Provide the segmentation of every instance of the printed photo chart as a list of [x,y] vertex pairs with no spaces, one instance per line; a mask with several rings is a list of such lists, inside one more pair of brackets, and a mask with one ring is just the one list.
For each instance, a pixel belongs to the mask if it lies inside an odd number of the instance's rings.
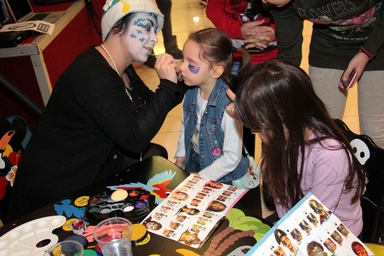
[[323,256],[340,255],[347,256],[366,255],[374,255],[341,221],[312,194],[309,193],[279,221],[273,227],[245,256],[255,255],[260,256],[274,256],[295,255],[299,256],[306,255]]
[[196,174],[192,174],[175,188],[170,195],[155,208],[142,223],[146,226],[147,230],[151,232],[179,242],[194,248],[200,248],[213,230],[216,228],[218,223],[227,215],[230,210],[236,203],[248,190],[205,179]]

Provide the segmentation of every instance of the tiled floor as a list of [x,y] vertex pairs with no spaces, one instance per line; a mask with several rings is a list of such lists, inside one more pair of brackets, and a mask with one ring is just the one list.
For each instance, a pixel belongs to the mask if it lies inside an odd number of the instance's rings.
[[[199,4],[199,0],[173,0],[172,13],[172,18],[173,32],[177,37],[179,48],[182,48],[183,44],[186,40],[189,34],[197,30],[209,27],[213,27],[212,23],[208,20],[205,14],[205,7]],[[179,132],[179,127],[181,119],[181,105],[177,105],[168,115],[162,127],[153,140],[153,142],[163,145],[167,148],[169,155],[169,160],[173,161],[173,158],[176,151]],[[347,102],[347,107],[345,113],[344,120],[353,132],[359,133],[357,114],[356,87],[353,87],[349,92],[349,98]],[[149,87],[154,90],[156,89],[159,80],[154,70],[149,68],[143,64],[134,64],[138,73]],[[308,64],[307,59],[309,42],[311,35],[311,23],[305,23],[303,54],[303,60],[301,66],[304,70],[308,70]],[[157,54],[165,52],[161,32],[159,35],[159,42],[155,48],[155,53]],[[256,154],[255,159],[258,160],[260,156],[260,141],[258,140],[256,144]],[[264,208],[263,211],[264,216],[268,215],[270,212]]]

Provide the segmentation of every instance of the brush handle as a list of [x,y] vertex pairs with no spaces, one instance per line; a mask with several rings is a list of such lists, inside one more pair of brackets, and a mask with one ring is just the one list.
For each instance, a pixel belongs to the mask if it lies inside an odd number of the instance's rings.
[[[148,56],[151,56],[158,57],[159,55],[153,53],[149,53]],[[175,62],[183,62],[183,59],[175,59]]]

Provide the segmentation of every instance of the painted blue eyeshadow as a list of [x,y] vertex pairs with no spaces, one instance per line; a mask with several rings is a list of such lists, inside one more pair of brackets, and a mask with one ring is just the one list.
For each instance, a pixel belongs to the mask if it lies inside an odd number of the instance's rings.
[[199,72],[200,68],[201,67],[193,67],[195,66],[188,65],[188,69],[194,74],[197,74]]

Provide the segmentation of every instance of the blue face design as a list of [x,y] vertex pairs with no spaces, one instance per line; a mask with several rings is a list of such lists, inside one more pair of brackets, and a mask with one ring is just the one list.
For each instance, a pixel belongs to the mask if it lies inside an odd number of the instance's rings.
[[140,42],[145,42],[145,41],[148,37],[148,35],[153,27],[155,32],[156,30],[155,23],[153,19],[149,18],[150,17],[154,18],[153,17],[153,15],[149,14],[148,15],[149,17],[148,18],[138,17],[138,18],[134,20],[132,25],[138,27],[134,29],[133,30],[130,34],[130,38],[135,39],[137,38]]

